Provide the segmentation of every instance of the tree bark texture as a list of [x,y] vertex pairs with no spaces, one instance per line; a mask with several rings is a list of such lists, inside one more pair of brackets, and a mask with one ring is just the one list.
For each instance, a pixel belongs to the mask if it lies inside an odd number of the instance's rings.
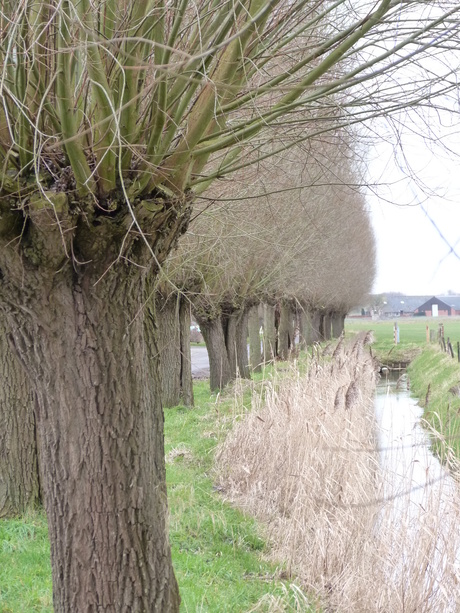
[[191,352],[191,336],[190,332],[191,318],[191,307],[190,302],[181,296],[179,311],[180,339],[181,363],[181,396],[183,404],[187,407],[194,407],[194,402],[192,375]]
[[252,372],[260,372],[262,359],[261,350],[260,330],[259,311],[258,306],[254,306],[249,310],[248,317],[249,347],[249,352],[250,356],[249,361]]
[[311,339],[312,343],[316,343],[321,342],[322,338],[322,313],[318,310],[310,310],[311,332]]
[[280,310],[280,321],[278,333],[278,353],[281,359],[285,360],[289,358],[291,352],[294,348],[294,316],[291,305],[283,303]]
[[345,315],[342,313],[334,312],[331,317],[332,325],[332,338],[339,338],[344,330]]
[[324,340],[330,340],[332,336],[332,328],[331,313],[327,312],[323,314],[322,319],[322,335]]
[[313,336],[311,314],[303,308],[300,308],[298,313],[299,317],[299,337],[300,349],[305,351],[309,345],[313,344]]
[[238,374],[237,339],[237,317],[226,314],[221,316],[221,322],[223,327],[226,351],[231,373],[231,380],[235,380]]
[[181,295],[176,293],[166,298],[158,293],[155,300],[155,310],[158,333],[158,343],[160,355],[160,367],[162,386],[162,399],[163,407],[173,407],[182,403],[189,407],[193,407],[193,389],[191,363],[190,332],[190,303]]
[[22,200],[0,199],[0,309],[4,316],[12,346],[33,389],[42,492],[48,519],[53,581],[53,597],[55,613],[177,613],[181,601],[173,571],[166,525],[167,509],[160,377],[158,362],[150,360],[145,340],[145,275],[153,276],[187,225],[191,208],[186,195],[168,201],[153,194],[134,204],[137,226],[125,201],[97,202],[92,198],[79,201],[77,193],[51,192]]
[[179,316],[180,304],[180,299],[179,295],[175,294],[165,300],[159,293],[155,299],[155,317],[158,330],[158,344],[160,364],[162,399],[162,403],[164,407],[171,407],[176,406],[180,403],[181,395],[181,345]]
[[37,506],[40,502],[40,483],[38,465],[36,430],[34,410],[34,396],[24,375],[21,365],[8,345],[5,328],[0,323],[0,370],[1,374],[0,403],[0,518],[18,516],[25,512],[27,508]]
[[250,378],[248,351],[248,312],[244,309],[232,311],[230,315],[223,319],[224,322],[226,318],[226,344],[228,357],[233,379],[238,376],[242,378]]
[[13,342],[28,377],[35,382],[39,449],[51,544],[54,607],[58,613],[73,613],[78,611],[117,613],[178,610],[179,596],[173,572],[166,530],[166,498],[162,410],[158,365],[150,363],[144,340],[144,320],[138,310],[143,298],[141,277],[126,271],[125,276],[107,274],[96,287],[67,278],[56,278],[44,297],[38,291],[27,316],[9,313]]
[[277,344],[276,339],[275,316],[275,307],[268,304],[264,304],[263,344],[263,354],[264,362],[267,363],[273,361],[276,356],[276,348]]
[[210,388],[214,391],[224,387],[238,376],[249,379],[249,371],[247,341],[247,312],[243,310],[236,310],[229,313],[222,313],[210,319],[203,318],[203,312],[195,312],[195,316],[199,324],[207,348],[210,366]]
[[225,336],[221,316],[209,321],[198,320],[203,337],[205,341],[209,359],[210,369],[210,387],[212,391],[221,389],[231,381],[234,377],[229,361],[228,356]]

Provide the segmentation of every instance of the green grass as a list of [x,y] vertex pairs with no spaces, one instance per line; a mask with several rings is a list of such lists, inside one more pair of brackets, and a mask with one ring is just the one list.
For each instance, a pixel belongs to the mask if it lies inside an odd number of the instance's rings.
[[[182,596],[182,612],[242,612],[250,610],[264,595],[271,594],[275,597],[281,597],[285,591],[276,568],[264,561],[267,546],[254,520],[224,503],[216,491],[213,482],[213,459],[216,446],[224,436],[235,416],[231,398],[209,397],[207,381],[195,384],[196,408],[191,410],[179,407],[166,411],[166,446],[168,495],[171,515],[170,528],[174,565]],[[237,411],[244,412],[250,400],[249,386]]]
[[[210,396],[207,380],[194,383],[196,409],[178,407],[165,410],[165,433],[168,495],[170,514],[170,534],[174,567],[179,584],[182,599],[181,612],[242,613],[250,610],[265,596],[267,605],[260,604],[256,611],[268,611],[268,602],[277,600],[283,603],[278,610],[288,611],[295,608],[295,592],[289,584],[279,579],[281,570],[265,561],[267,545],[255,521],[224,502],[215,487],[213,480],[213,465],[216,446],[231,426],[236,415],[245,412],[250,405],[251,387],[243,382],[244,392],[238,404],[233,403],[231,394]],[[46,520],[42,512],[19,519],[0,521],[0,613],[52,613],[51,576]]]
[[[460,398],[458,393],[452,393],[453,388],[460,387],[460,365],[457,360],[442,352],[437,347],[429,346],[409,365],[408,372],[412,393],[419,398],[419,402],[424,409],[424,418],[439,432],[447,439],[448,444],[456,456],[460,459]],[[443,447],[440,443],[435,441],[434,448],[439,455],[443,456]]]
[[43,513],[31,513],[20,519],[4,520],[0,521],[0,613],[50,613],[52,609],[52,595],[49,545],[46,519]]
[[[374,330],[375,341],[372,349],[383,363],[394,365],[411,361],[420,353],[421,349],[427,346],[426,339],[426,325],[437,334],[440,322],[444,324],[445,339],[450,338],[455,350],[457,341],[460,341],[460,318],[399,318],[392,320],[378,321],[351,319],[346,319],[346,332],[356,332],[364,330]],[[394,322],[398,324],[400,332],[400,342],[396,346],[394,342]]]

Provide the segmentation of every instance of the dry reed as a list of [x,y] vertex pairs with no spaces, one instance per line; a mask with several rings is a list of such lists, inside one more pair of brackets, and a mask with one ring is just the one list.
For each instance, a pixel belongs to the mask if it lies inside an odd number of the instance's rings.
[[[288,572],[297,577],[305,591],[318,603],[319,610],[360,613],[409,611],[413,613],[455,611],[460,601],[456,552],[458,540],[456,525],[460,525],[460,507],[457,489],[451,482],[448,500],[440,492],[416,504],[407,501],[407,496],[390,488],[388,474],[379,466],[382,455],[378,450],[373,402],[376,378],[374,363],[363,347],[369,339],[363,335],[354,342],[336,349],[332,357],[313,360],[306,376],[300,376],[295,369],[267,384],[264,395],[254,395],[252,411],[237,423],[218,453],[219,484],[227,498],[244,510],[258,517],[265,525],[275,559],[286,564]],[[411,463],[405,483],[411,488]]]

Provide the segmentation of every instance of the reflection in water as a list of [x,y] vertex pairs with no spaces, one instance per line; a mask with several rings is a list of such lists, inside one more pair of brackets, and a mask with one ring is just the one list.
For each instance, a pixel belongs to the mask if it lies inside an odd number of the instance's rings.
[[405,382],[397,390],[395,381],[383,379],[378,386],[375,405],[381,465],[383,473],[382,496],[386,501],[379,523],[378,529],[388,534],[389,526],[393,527],[394,535],[389,553],[393,559],[391,578],[394,583],[404,585],[407,567],[414,565],[414,558],[419,556],[420,578],[434,597],[430,607],[428,602],[425,611],[460,611],[458,596],[460,537],[459,515],[460,501],[458,486],[447,471],[430,451],[428,433],[419,425],[422,410],[406,389]]

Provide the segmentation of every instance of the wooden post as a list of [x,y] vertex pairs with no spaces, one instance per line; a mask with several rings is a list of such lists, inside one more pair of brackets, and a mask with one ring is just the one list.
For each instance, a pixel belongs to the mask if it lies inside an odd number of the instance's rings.
[[426,342],[429,343],[430,341],[430,332],[428,324],[426,326]]
[[394,328],[394,344],[398,344],[400,339],[399,338],[399,328],[396,322],[395,321]]

